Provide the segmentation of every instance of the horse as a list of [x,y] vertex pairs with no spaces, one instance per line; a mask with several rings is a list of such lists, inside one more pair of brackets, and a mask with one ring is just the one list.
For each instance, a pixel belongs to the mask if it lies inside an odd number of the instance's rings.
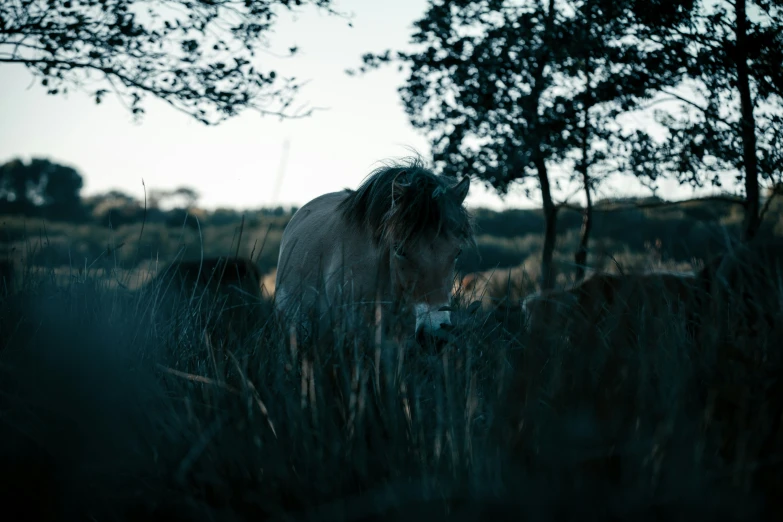
[[417,159],[403,164],[386,165],[372,172],[356,190],[327,193],[312,200],[297,210],[282,234],[275,285],[275,306],[281,314],[307,326],[313,326],[308,316],[313,312],[322,322],[337,303],[353,305],[369,304],[377,312],[377,306],[415,319],[414,333],[418,336],[435,333],[445,325],[451,325],[450,305],[456,261],[466,244],[475,244],[471,217],[464,205],[471,181],[467,176],[456,184],[451,178],[433,173]]
[[196,287],[216,292],[236,291],[252,298],[260,298],[262,275],[259,268],[252,260],[245,258],[230,258],[219,257],[200,260],[178,261],[171,263],[157,279],[163,281],[176,283],[177,289],[189,291]]
[[248,324],[247,320],[253,315],[248,310],[263,299],[261,286],[262,274],[257,265],[251,259],[217,257],[200,260],[174,261],[151,282],[140,290],[144,292],[153,292],[163,306],[162,310],[166,313],[179,309],[198,310],[206,323],[218,323],[231,328]]
[[459,284],[460,292],[467,300],[474,301],[479,301],[486,306],[491,306],[513,297],[513,294],[519,284],[514,279],[510,269],[501,269],[497,270],[491,270],[466,274],[461,280]]
[[701,289],[701,342],[706,345],[716,343],[737,348],[740,341],[752,350],[762,336],[767,340],[772,336],[783,343],[781,315],[783,311],[783,240],[774,240],[737,246],[709,260],[699,274]]
[[[735,467],[741,470],[743,462],[760,462],[772,455],[780,454],[783,447],[783,329],[783,239],[764,240],[758,239],[749,243],[735,246],[709,260],[699,274],[701,286],[701,301],[699,311],[699,334],[697,346],[700,364],[696,367],[700,381],[704,383],[701,399],[710,405],[711,417],[723,426],[719,453],[726,462],[739,464]],[[769,508],[780,512],[783,508],[779,493],[783,483],[779,467],[759,466],[756,470],[743,469],[768,495]]]
[[0,260],[0,295],[11,295],[14,291],[14,267],[13,262],[6,260]]
[[692,273],[680,273],[652,272],[639,274],[597,274],[566,290],[551,290],[526,297],[522,302],[522,311],[531,330],[540,333],[544,330],[567,336],[573,342],[597,342],[601,333],[600,339],[616,342],[637,344],[642,338],[642,334],[665,324],[671,324],[672,318],[683,318],[685,331],[691,339],[694,334],[693,321],[698,301],[700,280]]

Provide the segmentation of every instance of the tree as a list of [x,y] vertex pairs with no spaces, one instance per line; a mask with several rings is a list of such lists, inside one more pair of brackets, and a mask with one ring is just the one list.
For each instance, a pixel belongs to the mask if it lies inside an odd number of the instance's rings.
[[80,196],[80,192],[83,186],[82,176],[73,168],[55,164],[45,160],[33,160],[32,164],[39,163],[41,170],[41,184],[42,208],[44,216],[51,219],[69,220],[76,221],[81,220],[85,215],[84,209]]
[[52,219],[81,219],[84,214],[80,194],[83,183],[82,176],[73,168],[57,164],[45,159],[34,158],[28,164],[18,159],[10,161],[0,166],[0,213],[35,215],[41,214]]
[[30,169],[22,160],[16,159],[0,165],[0,214],[29,214],[35,205],[31,200],[32,194],[39,183],[36,170]]
[[147,198],[148,206],[152,208],[157,208],[161,207],[164,201],[169,203],[165,206],[187,208],[192,207],[198,200],[200,196],[196,190],[188,187],[183,186],[173,190],[163,189],[151,189],[147,191]]
[[[423,49],[413,53],[366,54],[361,72],[394,60],[410,66],[410,75],[400,94],[413,125],[427,131],[432,143],[435,164],[445,175],[474,175],[504,195],[512,183],[535,181],[541,194],[545,224],[541,268],[543,289],[554,285],[552,260],[555,243],[558,206],[554,200],[550,166],[572,164],[582,155],[583,180],[590,191],[588,166],[611,157],[606,153],[608,136],[620,129],[603,126],[664,86],[678,82],[677,71],[669,67],[669,56],[662,56],[656,61],[646,59],[647,50],[634,38],[638,23],[637,1],[582,0],[557,2],[497,0],[477,1],[433,1],[424,17],[417,22],[413,42]],[[591,17],[586,25],[585,14]]]
[[195,189],[188,187],[183,186],[178,188],[174,191],[172,195],[176,198],[180,198],[182,202],[182,206],[185,208],[189,208],[195,205],[198,201],[200,197],[199,193]]
[[141,202],[132,196],[118,190],[112,190],[102,194],[97,194],[86,198],[85,206],[89,208],[90,214],[93,220],[103,226],[119,227],[120,226],[140,222],[147,216],[145,209]]
[[700,186],[710,183],[722,187],[721,175],[732,172],[745,193],[743,239],[747,241],[755,236],[761,223],[760,200],[760,182],[776,183],[783,175],[782,137],[783,133],[783,3],[779,0],[757,0],[702,1],[697,4],[690,17],[662,30],[655,19],[646,20],[648,27],[658,33],[650,40],[666,54],[672,44],[678,45],[687,74],[678,89],[665,92],[677,105],[676,110],[658,110],[655,117],[669,132],[663,144],[659,144],[643,133],[638,133],[628,142],[635,150],[637,164],[655,165],[653,172],[641,167],[638,174],[653,180],[670,172],[682,183]]
[[73,168],[57,164],[45,159],[34,158],[28,164],[19,159],[12,160],[0,166],[0,200],[3,213],[34,215],[43,214],[54,219],[73,218],[83,215],[80,194],[83,183],[81,175]]
[[[659,36],[661,31],[690,18],[695,6],[694,0],[661,3],[657,0],[638,0],[634,2],[606,2],[602,0],[584,0],[573,4],[581,38],[574,40],[582,54],[576,53],[578,64],[583,69],[581,77],[584,82],[584,89],[580,96],[582,115],[581,133],[582,149],[574,172],[584,190],[586,203],[584,209],[579,245],[575,253],[576,283],[584,278],[587,264],[588,248],[593,219],[593,191],[610,174],[628,174],[641,168],[633,161],[643,161],[645,157],[627,153],[625,133],[617,125],[616,118],[624,112],[644,110],[645,106],[641,102],[659,89],[673,85],[683,76],[679,57],[681,44],[672,44],[668,54],[654,52],[655,47],[650,45],[650,38]],[[612,78],[611,67],[622,66],[625,61],[614,58],[614,38],[631,38],[633,44],[625,47],[624,51],[637,60],[632,69],[640,76],[636,78],[624,77],[625,83],[614,85],[604,82],[603,87],[627,92],[630,83],[632,97],[620,96],[615,99],[595,93],[593,77]],[[655,19],[654,30],[649,29],[653,24],[644,25],[649,16]],[[644,164],[645,168],[655,171],[656,166]],[[651,190],[655,195],[655,185],[647,183]]]
[[[300,84],[294,78],[280,79],[274,70],[260,71],[256,62],[257,53],[269,45],[266,40],[281,10],[308,4],[333,12],[330,0],[175,0],[159,3],[136,0],[17,0],[0,3],[0,62],[24,64],[54,96],[75,87],[90,92],[98,103],[112,90],[137,118],[144,112],[142,102],[147,95],[152,95],[206,124],[216,123],[248,109],[254,109],[263,114],[298,116],[309,114],[288,112]],[[96,86],[92,81],[96,77],[102,81]]]

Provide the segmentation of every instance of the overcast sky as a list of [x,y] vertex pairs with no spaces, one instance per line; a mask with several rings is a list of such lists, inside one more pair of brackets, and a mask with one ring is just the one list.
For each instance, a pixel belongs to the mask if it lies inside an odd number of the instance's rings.
[[[296,18],[282,18],[272,38],[276,50],[298,45],[301,54],[289,60],[268,56],[268,68],[309,80],[299,99],[327,109],[305,119],[285,121],[248,112],[214,127],[207,127],[152,98],[147,98],[145,118],[138,125],[115,99],[108,98],[99,107],[85,94],[73,92],[66,96],[48,96],[22,65],[0,65],[0,163],[16,157],[44,157],[77,168],[85,178],[85,195],[117,189],[141,198],[143,178],[148,188],[166,189],[186,185],[201,193],[201,207],[255,208],[270,205],[300,205],[323,193],[356,186],[381,160],[405,156],[411,147],[426,156],[430,152],[425,138],[409,124],[397,92],[405,76],[389,67],[358,78],[345,75],[345,69],[359,66],[362,53],[403,48],[407,45],[414,21],[424,15],[426,0],[339,0],[337,7],[354,14],[352,29],[345,20],[308,9]],[[516,192],[502,200],[474,182],[468,204],[498,208],[538,205]],[[275,186],[286,140],[290,145],[283,181],[276,199]],[[669,198],[688,197],[692,192],[669,185],[663,185],[658,195]],[[611,187],[615,192],[644,193],[632,180],[622,180]]]

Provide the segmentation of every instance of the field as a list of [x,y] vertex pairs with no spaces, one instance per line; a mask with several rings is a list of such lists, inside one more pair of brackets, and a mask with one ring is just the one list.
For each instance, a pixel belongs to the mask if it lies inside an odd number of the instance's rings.
[[[399,345],[376,334],[375,328],[349,329],[340,323],[313,340],[299,338],[279,325],[268,300],[244,302],[240,321],[226,324],[219,315],[234,312],[215,299],[191,299],[192,293],[167,300],[157,284],[141,284],[156,273],[156,257],[143,252],[139,264],[127,261],[152,241],[131,226],[106,233],[105,248],[89,262],[56,263],[84,246],[95,231],[48,227],[48,237],[15,236],[14,252],[25,251],[29,263],[20,266],[14,293],[0,291],[0,463],[0,491],[5,509],[30,519],[153,520],[362,520],[459,519],[547,520],[554,519],[668,520],[700,517],[713,520],[780,520],[783,485],[780,360],[773,337],[734,331],[736,343],[771,355],[761,363],[726,357],[722,344],[696,346],[686,333],[681,316],[640,318],[640,334],[634,343],[573,343],[556,334],[538,338],[525,329],[518,308],[494,310],[469,305],[481,296],[465,295],[456,304],[461,321],[444,346]],[[268,246],[276,229],[260,223],[245,229],[240,251],[258,253],[266,230]],[[638,249],[628,249],[626,257],[640,265],[681,266],[689,257],[664,259]],[[202,245],[227,233],[206,227],[201,231]],[[154,241],[178,243],[163,231],[152,228]],[[502,236],[486,234],[480,245],[501,244]],[[186,240],[181,241],[194,257],[200,253]],[[277,256],[262,251],[260,264]],[[780,325],[781,309],[769,310]]]

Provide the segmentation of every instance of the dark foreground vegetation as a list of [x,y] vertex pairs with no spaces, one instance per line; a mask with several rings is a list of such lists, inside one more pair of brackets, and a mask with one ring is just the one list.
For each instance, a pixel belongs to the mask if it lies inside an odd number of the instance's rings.
[[[461,322],[439,346],[395,345],[372,328],[347,329],[341,323],[306,342],[280,327],[264,297],[204,295],[160,277],[142,284],[172,260],[239,255],[252,258],[263,276],[274,269],[287,211],[201,212],[193,189],[145,192],[143,200],[117,192],[81,198],[82,178],[75,169],[36,159],[0,164],[0,216],[0,264],[0,498],[4,517],[43,520],[298,520],[457,519],[783,520],[781,265],[763,268],[750,260],[727,276],[728,294],[720,295],[719,279],[692,278],[701,307],[669,307],[657,291],[638,291],[634,305],[605,310],[598,295],[599,323],[571,321],[572,308],[528,329],[519,306],[499,292],[491,310],[462,302]],[[414,49],[363,55],[361,72],[392,62],[411,71],[400,92],[409,120],[431,140],[433,161],[439,173],[476,177],[502,193],[515,185],[539,195],[543,211],[477,212],[478,252],[466,252],[459,267],[463,273],[515,267],[522,276],[514,291],[524,296],[537,278],[546,290],[582,277],[585,267],[617,273],[643,269],[689,269],[725,248],[726,238],[761,239],[783,234],[780,205],[761,189],[781,186],[781,7],[779,1],[483,1],[431,2],[410,35]],[[0,3],[0,62],[27,66],[52,96],[83,88],[99,102],[112,91],[139,117],[145,95],[156,97],[205,123],[216,123],[250,109],[287,117],[299,83],[252,64],[248,57],[264,48],[279,11],[305,4],[334,13],[331,1],[179,2],[181,9],[151,9],[139,17],[128,0]],[[594,201],[616,174],[631,175],[654,190],[664,178],[686,185],[742,188],[743,195],[668,207],[660,201]],[[586,207],[577,209],[556,201],[554,189],[565,182],[584,190]],[[667,133],[662,141],[623,119],[648,110]],[[105,84],[84,81],[84,70],[99,72]],[[172,44],[183,52],[160,56]]]
[[[22,270],[0,293],[0,490],[4,511],[37,520],[411,520],[440,518],[526,520],[578,519],[623,520],[780,520],[783,467],[781,368],[781,265],[763,271],[765,285],[734,286],[738,303],[764,303],[764,329],[754,320],[727,322],[708,316],[706,325],[729,325],[728,337],[690,337],[680,316],[650,317],[636,309],[635,338],[623,345],[610,341],[611,317],[603,323],[587,345],[554,333],[534,337],[524,328],[519,309],[485,310],[470,305],[473,295],[459,300],[459,323],[444,346],[396,345],[369,328],[349,331],[338,324],[309,343],[292,335],[276,321],[269,301],[250,297],[239,303],[214,295],[165,287],[161,278],[135,292],[86,270],[63,281],[50,270]],[[221,321],[240,306],[243,321]]]

